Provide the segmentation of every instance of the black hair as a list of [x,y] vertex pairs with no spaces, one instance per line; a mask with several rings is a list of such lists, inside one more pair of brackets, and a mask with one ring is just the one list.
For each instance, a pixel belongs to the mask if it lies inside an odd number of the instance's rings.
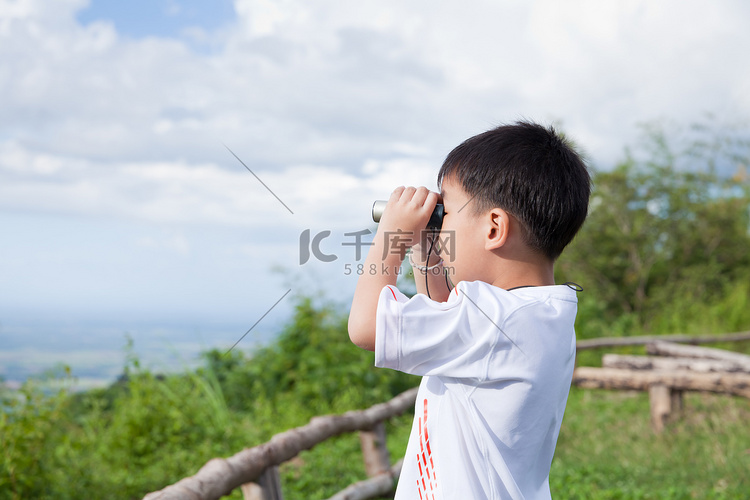
[[472,200],[474,212],[479,214],[496,207],[507,211],[521,223],[526,244],[552,260],[556,259],[573,238],[586,218],[591,185],[590,175],[584,162],[571,143],[552,128],[525,121],[519,121],[514,124],[501,126],[468,139],[448,154],[438,174],[438,186],[447,177],[459,183]]

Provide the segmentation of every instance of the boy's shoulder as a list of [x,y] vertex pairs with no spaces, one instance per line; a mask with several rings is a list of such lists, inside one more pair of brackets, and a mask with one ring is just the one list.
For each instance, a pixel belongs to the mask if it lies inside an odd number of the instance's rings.
[[462,282],[457,284],[451,294],[452,299],[464,298],[476,302],[499,302],[522,307],[531,303],[539,302],[560,301],[577,303],[577,290],[569,284],[541,286],[523,286],[507,289],[500,288],[489,283],[481,281]]
[[513,370],[527,370],[530,362],[569,351],[574,341],[574,324],[577,308],[575,291],[565,286],[532,287],[508,291],[480,281],[458,283],[446,302],[434,302],[421,293],[409,299],[393,287],[385,287],[381,294],[376,325],[376,366],[387,367],[418,375],[434,375],[482,381],[507,379]]
[[557,336],[559,331],[572,330],[577,312],[577,304],[578,300],[576,290],[566,285],[534,286],[523,287],[507,290],[480,281],[458,283],[454,300],[461,301],[461,307],[466,311],[463,315],[474,320],[470,320],[474,329],[485,322],[490,331],[499,329],[514,338],[525,339],[540,338],[550,334]]
[[[484,317],[492,322],[503,321],[524,310],[530,314],[540,313],[539,309],[550,309],[554,312],[573,311],[577,309],[577,290],[567,284],[561,285],[517,287],[507,290],[483,281],[461,281],[456,284],[445,302],[436,302],[421,293],[409,298],[392,286],[386,286],[381,293],[379,308],[382,314],[389,310],[400,315],[408,312],[415,315],[415,319],[419,320],[434,316],[447,318],[446,314],[457,314],[461,317],[472,316]],[[388,304],[401,303],[396,309],[392,309]]]

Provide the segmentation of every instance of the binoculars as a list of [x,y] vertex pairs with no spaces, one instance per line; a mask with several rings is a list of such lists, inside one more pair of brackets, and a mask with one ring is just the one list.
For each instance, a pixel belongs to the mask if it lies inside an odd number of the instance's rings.
[[[427,224],[427,229],[441,230],[444,213],[444,206],[438,203],[435,207]],[[374,202],[372,209],[372,218],[377,224],[380,220],[387,204],[387,201],[383,200],[378,200]]]

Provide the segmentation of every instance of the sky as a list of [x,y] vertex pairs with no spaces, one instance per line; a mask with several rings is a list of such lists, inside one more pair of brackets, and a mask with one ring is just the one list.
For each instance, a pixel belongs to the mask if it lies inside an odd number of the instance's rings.
[[[48,356],[85,345],[121,345],[125,331],[145,341],[177,331],[185,343],[229,347],[255,324],[245,346],[279,328],[293,307],[295,296],[312,295],[347,306],[356,284],[357,234],[373,230],[370,206],[400,184],[435,187],[435,175],[445,155],[462,140],[502,123],[523,119],[556,124],[581,147],[593,168],[611,168],[638,138],[641,124],[659,119],[688,124],[710,114],[742,120],[750,115],[749,4],[740,0],[695,1],[489,0],[444,1],[222,0],[211,2],[168,0],[0,0],[0,348],[44,351]],[[302,246],[304,231],[321,236],[320,251],[336,259],[323,263]]]

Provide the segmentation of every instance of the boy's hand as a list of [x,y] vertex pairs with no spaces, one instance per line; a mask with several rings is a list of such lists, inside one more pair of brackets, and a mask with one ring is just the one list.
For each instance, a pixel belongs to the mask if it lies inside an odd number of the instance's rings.
[[[409,248],[426,240],[430,232],[425,230],[432,213],[440,199],[440,194],[430,191],[425,187],[414,188],[401,186],[395,189],[390,196],[379,225],[378,232],[382,235],[394,236],[398,237],[398,245],[405,252]],[[402,260],[405,255],[401,255]]]
[[382,289],[387,285],[395,285],[406,250],[416,244],[429,233],[425,228],[440,196],[424,187],[399,187],[394,190],[389,199],[379,224],[378,230],[363,267],[365,271],[359,277],[349,317],[349,332],[351,340],[359,346],[369,350],[375,350],[376,318],[378,300]]

